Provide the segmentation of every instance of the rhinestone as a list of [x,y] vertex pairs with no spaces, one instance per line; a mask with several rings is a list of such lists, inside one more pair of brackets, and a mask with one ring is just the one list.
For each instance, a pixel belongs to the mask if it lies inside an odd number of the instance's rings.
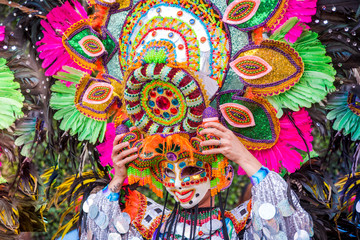
[[356,32],[355,31],[351,33],[353,34],[351,35],[356,36]]
[[319,23],[320,21],[321,20],[317,19],[316,18],[315,23]]
[[20,23],[19,28],[22,28],[22,25]]
[[29,93],[30,93],[30,89],[26,89],[26,92]]
[[323,22],[324,24],[328,24],[328,20],[324,20]]
[[339,40],[340,39],[343,37],[340,35],[337,36]]
[[32,18],[32,14],[29,14],[28,17],[31,18]]
[[13,13],[13,16],[17,16],[17,14],[15,13]]
[[348,39],[345,41],[350,42],[351,41],[350,38],[346,38]]
[[326,10],[326,6],[324,4],[322,7],[323,10]]
[[344,28],[345,32],[348,32],[350,30],[348,29],[350,28],[346,27]]
[[336,11],[336,7],[334,7],[336,6],[332,7],[332,11],[336,12],[334,11]]
[[12,46],[11,49],[12,50],[14,51],[18,48],[16,46]]
[[25,31],[28,31],[28,27],[25,27]]
[[338,67],[342,67],[342,63],[338,63]]
[[8,4],[11,4],[12,2],[13,1],[8,1]]
[[8,46],[4,45],[3,48],[3,49],[7,50],[5,49],[8,49]]
[[334,31],[331,29],[329,29],[328,32],[331,33]]
[[357,46],[357,42],[353,42],[353,46]]

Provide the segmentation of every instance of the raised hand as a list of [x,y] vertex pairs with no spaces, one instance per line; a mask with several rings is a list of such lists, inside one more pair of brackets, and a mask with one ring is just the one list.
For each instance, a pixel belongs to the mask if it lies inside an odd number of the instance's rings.
[[222,154],[228,159],[234,162],[244,169],[248,176],[251,176],[259,170],[262,165],[245,147],[235,135],[232,131],[228,129],[221,124],[217,122],[207,122],[204,127],[206,128],[200,132],[201,135],[210,134],[217,136],[220,140],[214,139],[208,140],[201,142],[200,146],[217,146],[219,147],[203,151],[203,154]]
[[113,144],[112,159],[115,172],[114,176],[109,185],[109,189],[113,192],[119,192],[127,176],[127,169],[126,164],[134,160],[138,157],[137,151],[139,150],[135,147],[129,149],[129,143],[127,142],[119,143],[120,139],[124,136],[122,134],[115,137]]

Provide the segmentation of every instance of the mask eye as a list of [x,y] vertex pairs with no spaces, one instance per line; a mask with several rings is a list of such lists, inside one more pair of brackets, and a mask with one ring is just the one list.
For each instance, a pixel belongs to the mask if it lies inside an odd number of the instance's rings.
[[172,169],[166,168],[165,169],[165,175],[169,177],[170,178],[175,178],[175,174],[174,171],[170,170]]
[[205,169],[197,167],[193,166],[188,166],[184,168],[181,173],[182,177],[184,177],[196,175],[200,174],[205,171],[203,170]]

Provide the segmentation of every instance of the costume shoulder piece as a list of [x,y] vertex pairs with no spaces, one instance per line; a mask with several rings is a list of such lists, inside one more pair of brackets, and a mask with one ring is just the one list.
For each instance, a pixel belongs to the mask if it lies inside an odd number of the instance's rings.
[[[127,195],[126,199],[124,212],[128,213],[130,215],[132,223],[142,236],[147,239],[151,239],[155,231],[159,225],[162,217],[162,214],[164,210],[164,206],[160,205],[137,191],[135,191]],[[164,218],[171,212],[169,210],[165,209]]]

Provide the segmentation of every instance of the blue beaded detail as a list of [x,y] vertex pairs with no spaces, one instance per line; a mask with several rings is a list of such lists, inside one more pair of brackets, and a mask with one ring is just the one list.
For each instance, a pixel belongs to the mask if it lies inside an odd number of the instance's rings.
[[179,162],[179,167],[182,168],[186,166],[186,163],[185,162],[181,162],[180,164]]
[[164,90],[163,88],[159,87],[157,89],[158,94],[162,94]]
[[258,184],[267,176],[270,171],[269,169],[263,166],[255,173],[255,174],[250,177],[251,182],[255,187]]
[[167,162],[167,167],[172,170],[174,169],[174,166],[172,164],[168,163]]
[[169,118],[170,116],[171,115],[167,112],[164,112],[163,115],[165,118]]
[[195,20],[193,19],[192,20],[191,18],[190,23],[192,26],[195,22]]
[[102,190],[104,194],[107,194],[106,198],[110,201],[112,202],[113,201],[118,201],[120,197],[120,193],[115,193],[110,191],[110,189],[108,189],[108,185]]
[[172,104],[176,106],[179,104],[178,100],[176,99],[172,99]]
[[150,100],[148,103],[150,107],[154,107],[155,106],[155,102]]

